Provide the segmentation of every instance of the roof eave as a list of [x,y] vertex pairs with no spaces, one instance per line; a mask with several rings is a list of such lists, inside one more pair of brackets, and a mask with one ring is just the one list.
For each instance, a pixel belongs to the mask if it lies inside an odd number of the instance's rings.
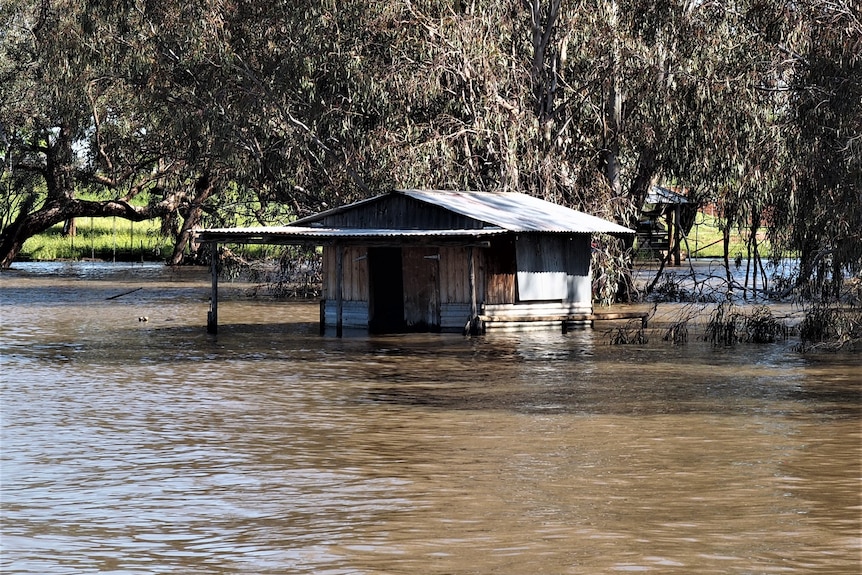
[[334,228],[320,228],[288,226],[278,227],[205,229],[198,232],[198,240],[202,242],[224,242],[248,244],[299,245],[331,245],[339,242],[354,245],[417,245],[434,246],[457,245],[463,246],[478,245],[486,245],[491,237],[508,234],[504,229],[428,230],[368,229]]

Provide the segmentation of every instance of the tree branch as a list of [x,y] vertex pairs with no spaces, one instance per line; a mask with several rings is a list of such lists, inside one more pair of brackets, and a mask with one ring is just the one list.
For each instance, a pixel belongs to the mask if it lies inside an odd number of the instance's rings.
[[240,70],[277,108],[283,117],[295,128],[297,128],[307,136],[329,157],[334,160],[344,164],[345,169],[353,182],[366,193],[370,193],[370,189],[364,180],[352,166],[347,158],[342,162],[338,155],[317,136],[312,129],[292,114],[270,91],[250,68],[247,63],[237,55],[237,60],[241,63]]
[[94,124],[96,144],[98,150],[99,156],[101,156],[109,173],[114,173],[114,165],[106,151],[102,140],[101,123],[96,106],[95,98],[92,93],[92,90],[95,82],[90,82],[87,87],[86,94],[91,108]]

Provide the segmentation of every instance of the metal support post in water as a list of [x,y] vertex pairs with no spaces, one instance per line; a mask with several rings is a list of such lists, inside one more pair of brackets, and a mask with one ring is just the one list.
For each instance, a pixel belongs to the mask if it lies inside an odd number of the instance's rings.
[[216,334],[218,330],[218,242],[210,242],[211,262],[211,279],[212,283],[211,290],[211,301],[207,319],[207,332],[211,334]]

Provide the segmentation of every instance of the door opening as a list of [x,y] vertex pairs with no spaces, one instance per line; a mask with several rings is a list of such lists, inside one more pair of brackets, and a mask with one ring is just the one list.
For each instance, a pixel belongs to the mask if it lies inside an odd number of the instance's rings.
[[404,318],[404,293],[402,255],[400,248],[369,248],[368,253],[369,279],[369,330],[373,333],[385,333],[401,332],[405,330],[406,324]]

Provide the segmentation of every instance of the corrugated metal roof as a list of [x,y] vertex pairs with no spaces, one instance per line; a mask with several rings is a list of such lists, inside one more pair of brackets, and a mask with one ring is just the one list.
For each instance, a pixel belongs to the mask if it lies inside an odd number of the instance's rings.
[[[391,194],[402,194],[422,202],[438,206],[467,217],[513,232],[594,233],[606,233],[615,235],[635,234],[634,230],[616,224],[607,220],[521,193],[511,192],[492,192],[425,190],[393,190]],[[321,220],[330,215],[342,213],[366,204],[384,200],[388,194],[378,196],[329,210],[298,220],[290,225],[303,225]]]
[[686,197],[667,188],[659,186],[652,186],[647,195],[645,200],[645,204],[687,204],[688,202]]
[[406,238],[431,238],[466,239],[509,232],[520,233],[534,232],[557,233],[605,233],[615,235],[635,234],[632,230],[609,221],[522,193],[510,192],[481,192],[426,190],[394,190],[392,194],[401,194],[422,202],[437,206],[483,223],[484,229],[379,229],[305,227],[304,224],[316,222],[332,214],[342,213],[356,207],[385,199],[386,194],[329,210],[298,220],[287,226],[209,229],[199,232],[201,241],[230,241],[249,242],[275,241],[279,242],[345,239],[349,238],[380,239],[401,237]]
[[632,230],[609,221],[522,193],[510,192],[480,192],[421,190],[399,190],[395,193],[400,193],[421,201],[437,205],[449,210],[513,232],[603,233],[614,234],[634,234]]
[[291,241],[326,241],[344,239],[382,240],[398,238],[419,239],[427,238],[431,239],[436,238],[451,240],[465,240],[476,239],[508,233],[500,227],[494,228],[455,230],[423,230],[331,228],[288,226],[260,226],[262,227],[228,228],[214,228],[202,230],[197,234],[200,241],[233,241],[241,243],[251,243],[269,241],[287,243]]

